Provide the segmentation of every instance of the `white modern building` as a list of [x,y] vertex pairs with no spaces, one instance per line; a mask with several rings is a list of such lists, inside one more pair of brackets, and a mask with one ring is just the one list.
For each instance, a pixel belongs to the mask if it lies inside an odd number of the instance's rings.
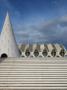
[[[67,52],[63,45],[57,44],[26,44],[17,45],[13,31],[12,27],[8,13],[7,13],[5,21],[3,27],[0,37],[0,90],[67,90],[67,57],[65,57],[65,55],[67,56]],[[3,57],[9,57],[7,58],[3,59],[5,58]]]
[[3,27],[0,37],[0,57],[19,57],[20,55],[19,51],[15,38],[13,31],[13,30],[10,20],[8,13],[7,13],[5,21]]
[[3,27],[0,37],[0,57],[21,57],[19,56],[24,57],[22,56],[27,57],[61,57],[65,55],[66,51],[67,50],[63,47],[64,48],[60,47],[62,45],[57,44],[52,45],[54,44],[42,44],[38,45],[40,44],[35,44],[31,45],[29,44],[25,45],[21,44],[19,49],[19,45],[17,45],[14,34],[11,22],[10,23],[10,18],[8,14],[9,13],[7,13]]

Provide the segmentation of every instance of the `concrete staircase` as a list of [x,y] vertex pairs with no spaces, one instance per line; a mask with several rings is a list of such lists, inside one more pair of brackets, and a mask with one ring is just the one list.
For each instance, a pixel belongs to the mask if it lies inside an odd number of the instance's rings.
[[1,60],[0,65],[0,90],[55,90],[64,89],[62,90],[66,89],[67,90],[67,58],[7,58],[9,59]]

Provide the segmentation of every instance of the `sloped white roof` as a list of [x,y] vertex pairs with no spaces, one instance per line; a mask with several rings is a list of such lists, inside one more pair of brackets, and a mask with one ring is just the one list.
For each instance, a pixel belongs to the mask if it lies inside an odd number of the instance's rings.
[[8,57],[19,57],[20,56],[18,47],[17,46],[16,41],[14,35],[12,26],[10,20],[8,13],[7,13],[5,21],[3,27],[0,38],[0,57],[3,53],[7,54]]

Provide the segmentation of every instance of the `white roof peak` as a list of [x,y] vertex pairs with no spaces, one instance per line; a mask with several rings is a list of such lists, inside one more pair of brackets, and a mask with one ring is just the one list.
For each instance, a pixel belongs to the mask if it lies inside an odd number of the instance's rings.
[[7,19],[11,19],[9,17],[9,14],[7,10],[6,17]]
[[4,54],[3,53],[7,54],[8,57],[18,57],[19,56],[19,52],[15,38],[12,26],[10,20],[8,12],[7,12],[5,20],[1,34],[0,39],[0,55]]

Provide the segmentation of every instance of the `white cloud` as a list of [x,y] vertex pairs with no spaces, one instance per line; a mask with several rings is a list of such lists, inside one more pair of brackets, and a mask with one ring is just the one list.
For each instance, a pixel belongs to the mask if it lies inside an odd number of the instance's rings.
[[14,25],[15,33],[17,40],[17,42],[22,42],[20,43],[25,42],[44,42],[42,43],[47,42],[51,42],[49,43],[53,42],[57,42],[58,43],[59,42],[65,44],[67,43],[66,39],[67,37],[66,38],[67,34],[66,36],[67,30],[67,16],[63,16],[59,18],[58,19],[46,22],[45,21],[39,22],[35,22],[37,23],[33,22],[31,24],[30,20],[29,22],[25,22],[22,20],[18,20],[21,22],[15,22]]

